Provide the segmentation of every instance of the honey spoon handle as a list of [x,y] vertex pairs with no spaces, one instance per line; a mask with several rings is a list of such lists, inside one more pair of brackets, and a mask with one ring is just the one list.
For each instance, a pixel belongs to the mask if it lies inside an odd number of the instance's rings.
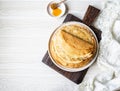
[[99,15],[100,11],[100,10],[90,5],[89,6],[87,10],[83,19],[83,23],[84,23],[89,26],[92,25],[92,24],[98,15]]
[[66,1],[68,0],[62,0],[57,4],[61,5],[60,4],[65,2]]

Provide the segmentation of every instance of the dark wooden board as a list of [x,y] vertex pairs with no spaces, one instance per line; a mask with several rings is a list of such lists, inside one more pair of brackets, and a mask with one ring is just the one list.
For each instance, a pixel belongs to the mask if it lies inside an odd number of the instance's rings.
[[[77,84],[81,83],[88,69],[82,70],[84,71],[76,72],[69,72],[62,70],[53,64],[53,63],[50,58],[48,54],[48,52],[46,52],[45,56],[43,58],[42,62],[44,63],[56,71],[64,76]],[[82,20],[71,14],[68,14],[65,19],[64,22],[75,21],[82,22]],[[97,36],[97,37],[100,42],[101,36],[101,31],[97,29],[92,26],[90,26],[91,30],[92,28],[93,30]]]
[[89,6],[86,12],[82,21],[87,25],[90,26],[94,21],[99,14],[100,12],[101,11],[93,6],[89,5]]

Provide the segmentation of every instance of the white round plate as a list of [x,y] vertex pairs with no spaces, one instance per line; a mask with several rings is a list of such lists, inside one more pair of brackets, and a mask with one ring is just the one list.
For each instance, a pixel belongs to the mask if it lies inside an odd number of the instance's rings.
[[[86,25],[82,23],[78,22],[72,22],[74,21],[70,22],[64,23],[55,30],[52,34],[49,40],[48,47],[48,53],[53,63],[58,67],[63,70],[71,72],[76,72],[84,70],[92,65],[95,61],[97,57],[99,48],[98,41],[98,40],[95,34],[91,28],[90,28]],[[91,62],[86,65],[86,66],[78,68],[68,68],[63,66],[56,63],[51,55],[50,48],[50,44],[52,36],[54,36],[54,33],[58,31],[55,31],[59,29],[58,28],[68,25],[73,25],[74,24],[79,24],[81,26],[88,28],[88,31],[89,29],[95,38],[97,47],[97,50],[95,55]]]

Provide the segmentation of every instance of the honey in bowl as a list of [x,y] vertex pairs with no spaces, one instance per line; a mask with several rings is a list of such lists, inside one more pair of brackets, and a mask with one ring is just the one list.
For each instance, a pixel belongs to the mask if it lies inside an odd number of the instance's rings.
[[61,4],[57,6],[56,7],[57,0],[56,2],[54,1],[53,1],[49,3],[47,7],[47,11],[50,16],[55,17],[59,17],[63,16],[66,11],[66,7],[64,3]]
[[54,9],[53,8],[52,14],[55,16],[59,16],[62,12],[62,10],[58,8]]

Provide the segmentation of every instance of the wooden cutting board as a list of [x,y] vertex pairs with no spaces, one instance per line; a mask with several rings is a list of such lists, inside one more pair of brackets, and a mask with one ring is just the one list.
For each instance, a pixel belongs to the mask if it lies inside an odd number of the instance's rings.
[[[92,6],[89,6],[85,15],[83,19],[83,21],[75,16],[71,14],[68,14],[63,22],[75,21],[82,22],[89,26],[94,32],[96,35],[98,39],[99,42],[101,39],[101,31],[92,26],[91,26],[93,22],[98,15],[100,11],[100,10]],[[68,72],[63,70],[59,68],[55,65],[54,64],[51,60],[48,54],[48,53],[47,51],[44,57],[43,56],[42,62],[49,66],[49,67],[53,69],[64,76],[77,84],[81,83],[86,73],[89,68],[86,69],[82,71],[76,72]]]

